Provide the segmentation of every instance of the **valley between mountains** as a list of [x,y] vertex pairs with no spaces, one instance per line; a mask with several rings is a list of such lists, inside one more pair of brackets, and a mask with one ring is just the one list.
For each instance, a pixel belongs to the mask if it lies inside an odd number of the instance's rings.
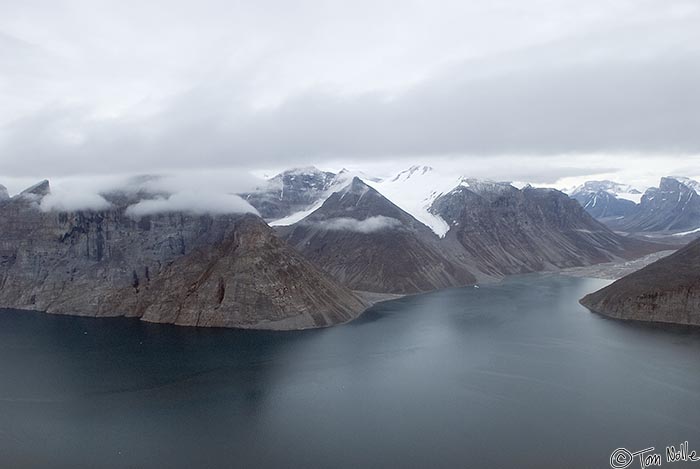
[[[343,170],[338,174],[307,168],[286,171],[264,182],[257,190],[238,195],[248,203],[228,214],[174,210],[137,211],[133,208],[145,202],[166,201],[173,195],[149,189],[148,178],[136,179],[123,188],[99,194],[107,203],[103,209],[64,211],[46,207],[44,200],[52,193],[47,180],[13,196],[0,189],[0,307],[89,316],[129,316],[152,322],[192,326],[288,330],[330,326],[355,319],[377,299],[495,281],[507,275],[563,269],[633,259],[659,251],[678,248],[681,243],[672,236],[649,238],[632,231],[622,232],[615,226],[646,227],[658,231],[693,227],[671,212],[664,222],[652,222],[642,209],[610,202],[619,197],[595,186],[584,199],[582,190],[570,196],[558,190],[436,174],[429,166],[415,166],[385,180]],[[678,191],[684,198],[686,183],[663,180],[658,192],[641,195],[640,204],[659,203],[657,194]],[[590,211],[591,192],[597,211]],[[600,210],[603,197],[609,206]]]

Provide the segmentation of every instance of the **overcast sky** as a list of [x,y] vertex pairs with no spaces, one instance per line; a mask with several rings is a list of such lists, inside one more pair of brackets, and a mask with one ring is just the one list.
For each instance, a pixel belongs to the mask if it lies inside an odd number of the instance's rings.
[[70,178],[129,173],[181,172],[187,170],[244,172],[313,164],[330,169],[346,167],[389,172],[417,162],[456,167],[471,176],[521,180],[562,185],[588,178],[611,177],[648,185],[667,173],[700,176],[700,5],[697,0],[578,0],[340,1],[200,0],[194,1],[0,0],[0,181],[12,189],[37,178]]

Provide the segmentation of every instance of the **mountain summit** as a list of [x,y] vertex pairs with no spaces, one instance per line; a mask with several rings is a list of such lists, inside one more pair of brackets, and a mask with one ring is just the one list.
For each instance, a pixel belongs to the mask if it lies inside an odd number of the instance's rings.
[[618,220],[611,221],[610,226],[621,231],[634,232],[653,232],[691,230],[700,227],[700,196],[695,188],[698,183],[686,178],[662,177],[658,188],[649,188],[643,195],[638,210],[631,216]]
[[331,195],[318,209],[296,224],[280,229],[287,241],[304,255],[342,283],[354,289],[376,292],[411,293],[474,283],[476,278],[463,266],[453,263],[442,249],[432,231],[361,180],[355,176],[349,184]]

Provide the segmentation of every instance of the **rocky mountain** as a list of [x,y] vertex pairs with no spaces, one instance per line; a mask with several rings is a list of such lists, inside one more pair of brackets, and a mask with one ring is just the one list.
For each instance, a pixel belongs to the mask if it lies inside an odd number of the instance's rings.
[[605,180],[607,181],[589,181],[582,185],[576,188],[570,193],[570,197],[579,202],[587,212],[597,219],[624,217],[630,216],[636,213],[638,209],[638,203],[641,199],[642,193],[630,186],[621,184]]
[[413,293],[441,288],[471,284],[477,281],[466,267],[452,261],[451,254],[444,250],[437,237],[430,229],[357,177],[346,186],[333,194],[316,210],[302,220],[288,227],[278,228],[286,240],[306,257],[329,273],[337,280],[353,289],[375,292],[394,293]]
[[250,193],[242,194],[243,198],[256,208],[262,217],[267,220],[281,219],[294,213],[308,208],[324,196],[333,182],[336,175],[333,173],[321,171],[314,167],[298,168],[285,171],[268,180],[265,185]]
[[622,219],[609,221],[609,226],[617,230],[629,232],[644,232],[685,231],[700,228],[700,194],[695,188],[698,183],[687,178],[663,177],[658,188],[650,188],[643,194],[637,212]]
[[[0,306],[93,316],[124,315],[151,321],[188,325],[286,329],[326,326],[353,319],[368,305],[351,290],[379,293],[415,293],[491,280],[510,274],[557,269],[633,258],[668,247],[620,236],[594,219],[578,203],[559,191],[470,179],[456,175],[440,176],[427,166],[415,167],[386,180],[354,177],[347,170],[335,175],[312,169],[286,171],[271,180],[279,184],[278,192],[260,191],[246,196],[263,214],[288,214],[289,225],[270,228],[258,215],[197,215],[179,212],[155,213],[131,210],[145,200],[150,207],[162,205],[172,194],[153,192],[149,178],[131,183],[128,190],[113,190],[100,196],[108,209],[70,212],[50,210],[45,201],[55,199],[46,180],[11,198],[0,200]],[[385,196],[377,187],[388,190],[394,200]]]
[[332,325],[350,320],[360,314],[367,305],[350,291],[329,278],[277,237],[262,219],[254,215],[197,215],[173,212],[133,218],[127,214],[126,206],[114,205],[109,210],[69,212],[41,211],[37,203],[51,190],[47,180],[0,202],[0,307],[37,310],[58,313],[91,316],[133,316],[148,321],[185,325],[275,329],[294,329]]
[[527,187],[521,190],[509,184],[460,178],[458,187],[436,197],[430,208],[432,214],[449,226],[443,238],[357,177],[356,177],[350,185],[332,194],[318,209],[292,226],[277,229],[297,250],[342,283],[358,290],[395,293],[410,293],[466,284],[497,278],[510,274],[557,269],[632,258],[659,250],[661,246],[617,235],[585,212],[578,203],[559,191]]
[[699,194],[700,194],[700,182],[697,181],[687,177],[679,176],[671,176],[672,179],[674,179],[692,189]]
[[592,311],[615,318],[644,321],[693,325],[700,325],[700,240],[695,240],[675,253],[620,279],[608,286],[583,298],[581,303]]
[[[460,186],[437,198],[430,209],[440,216],[451,226],[443,243],[449,243],[461,262],[474,267],[485,274],[495,276],[587,265],[621,259],[628,259],[659,250],[659,246],[617,235],[590,215],[576,202],[563,193],[553,189],[538,189],[527,186],[521,190],[507,183],[486,182],[466,179]],[[462,246],[462,253],[457,249],[456,245]]]

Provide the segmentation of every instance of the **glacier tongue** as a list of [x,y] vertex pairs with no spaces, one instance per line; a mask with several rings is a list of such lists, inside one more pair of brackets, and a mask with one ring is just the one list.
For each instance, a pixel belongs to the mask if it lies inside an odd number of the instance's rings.
[[444,237],[450,229],[449,224],[440,216],[430,212],[429,208],[437,197],[452,190],[464,181],[462,177],[455,175],[444,175],[428,166],[413,166],[408,169],[400,172],[395,176],[379,181],[364,181],[395,204],[432,230],[438,237]]
[[458,187],[471,187],[478,191],[492,191],[502,189],[503,183],[470,179],[455,173],[447,174],[434,170],[431,166],[415,165],[392,176],[384,179],[373,177],[361,172],[344,170],[335,175],[328,188],[313,205],[283,218],[269,222],[271,226],[287,226],[295,223],[303,219],[319,208],[331,194],[342,189],[355,177],[361,179],[364,183],[373,188],[393,203],[430,229],[439,237],[444,237],[450,229],[450,225],[440,216],[430,212],[430,208],[436,199]]

